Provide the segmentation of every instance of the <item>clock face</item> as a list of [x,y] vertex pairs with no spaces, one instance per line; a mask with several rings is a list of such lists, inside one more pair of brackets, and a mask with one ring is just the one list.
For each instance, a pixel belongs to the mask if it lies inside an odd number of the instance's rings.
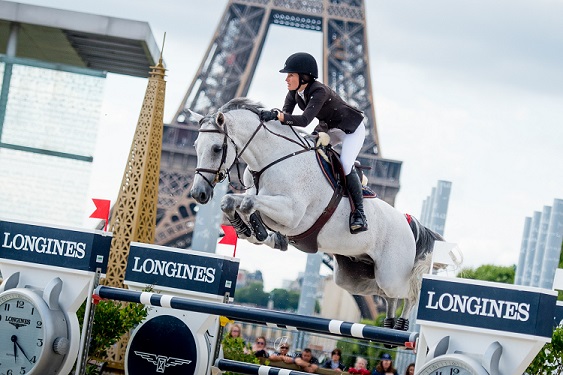
[[472,359],[459,354],[455,354],[451,355],[444,355],[431,360],[423,366],[423,368],[416,375],[489,375],[485,369],[478,363]]
[[15,375],[24,374],[28,374],[36,365],[40,359],[46,344],[45,339],[45,329],[42,315],[35,302],[30,298],[23,294],[15,292],[7,292],[0,295],[0,374],[11,374]]

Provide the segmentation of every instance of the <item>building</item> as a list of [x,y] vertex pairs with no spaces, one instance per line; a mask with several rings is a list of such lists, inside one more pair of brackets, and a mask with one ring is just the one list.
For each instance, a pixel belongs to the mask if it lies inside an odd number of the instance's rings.
[[148,77],[150,66],[158,62],[159,52],[148,23],[29,5],[0,0],[0,174],[3,178],[0,191],[3,200],[0,206],[0,217],[80,227],[88,215],[87,194],[104,90],[105,79],[108,73],[123,74],[139,77]]

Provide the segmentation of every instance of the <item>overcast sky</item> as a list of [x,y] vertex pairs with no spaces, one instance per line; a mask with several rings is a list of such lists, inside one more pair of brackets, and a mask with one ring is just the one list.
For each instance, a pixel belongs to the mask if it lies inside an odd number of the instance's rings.
[[[477,267],[482,264],[508,265],[517,264],[525,219],[563,195],[563,2],[554,0],[434,0],[418,1],[396,0],[370,0],[366,2],[371,73],[377,124],[382,154],[386,158],[402,161],[401,186],[395,205],[400,211],[420,216],[422,203],[439,180],[452,181],[452,188],[445,230],[446,240],[459,244],[467,267]],[[165,0],[157,2],[125,0],[115,1],[78,2],[74,0],[23,0],[19,2],[99,14],[148,22],[159,45],[167,32],[164,56],[168,67],[165,122],[171,121],[195,73],[227,4],[226,0],[193,1]],[[147,80],[108,74],[90,196],[115,200],[146,87]],[[278,72],[288,54],[299,51],[307,51],[318,57],[321,52],[321,33],[272,26],[248,96],[272,107],[281,107],[285,94],[284,76]],[[267,289],[280,286],[282,278],[292,278],[305,267],[305,255],[293,249],[283,254],[264,247],[250,248],[241,244],[237,254],[241,259],[241,268],[263,270]]]

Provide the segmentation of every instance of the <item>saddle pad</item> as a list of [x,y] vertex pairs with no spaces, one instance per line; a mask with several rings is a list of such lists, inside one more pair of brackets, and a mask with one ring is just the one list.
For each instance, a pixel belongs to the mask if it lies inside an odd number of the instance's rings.
[[[338,153],[334,149],[325,147],[323,150],[327,155],[332,162],[332,163],[327,162],[318,152],[315,153],[317,160],[322,171],[325,177],[331,186],[334,191],[340,186],[345,185],[341,181],[342,171],[342,167],[340,162]],[[368,186],[362,186],[363,196],[365,198],[376,198],[377,194]],[[343,196],[348,197],[347,190],[343,189]],[[334,172],[337,167],[338,173]]]

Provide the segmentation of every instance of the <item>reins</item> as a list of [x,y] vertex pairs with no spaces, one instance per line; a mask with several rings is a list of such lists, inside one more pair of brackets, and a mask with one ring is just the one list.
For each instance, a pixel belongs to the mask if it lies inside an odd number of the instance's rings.
[[[256,128],[239,153],[237,145],[233,139],[228,135],[226,122],[223,130],[214,122],[215,129],[198,129],[202,133],[216,133],[224,135],[223,143],[221,147],[222,151],[221,161],[217,169],[201,168],[196,168],[195,173],[200,175],[212,188],[218,183],[222,182],[226,178],[228,178],[230,187],[237,188],[231,184],[230,173],[231,169],[236,165],[238,178],[242,189],[247,190],[253,187],[256,187],[256,194],[258,193],[259,185],[259,179],[263,172],[282,161],[305,152],[310,151],[317,150],[318,147],[310,145],[309,141],[297,133],[294,128],[290,126],[291,130],[296,136],[298,141],[273,131],[267,127],[263,120],[260,120],[260,124]],[[253,178],[253,185],[249,186],[245,185],[241,176],[240,169],[240,158],[258,133],[262,127],[271,134],[296,144],[304,149],[296,151],[282,157],[270,163],[259,171],[255,171],[249,170]],[[227,157],[227,153],[228,139],[235,146],[235,159],[229,168],[222,169]],[[215,175],[212,182],[201,173],[211,173]],[[201,127],[204,120],[210,116],[206,116],[199,121]],[[249,108],[245,108],[256,114],[258,114]]]

